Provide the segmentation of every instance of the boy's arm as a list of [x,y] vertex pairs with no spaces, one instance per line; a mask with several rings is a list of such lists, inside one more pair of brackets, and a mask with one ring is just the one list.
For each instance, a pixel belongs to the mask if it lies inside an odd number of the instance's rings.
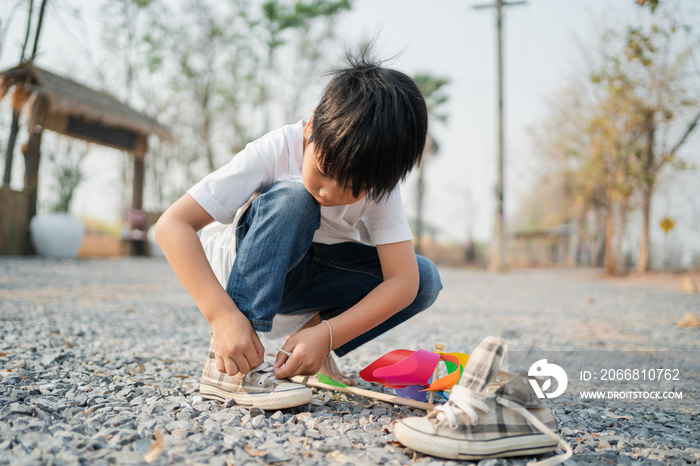
[[213,342],[217,368],[220,372],[234,375],[239,372],[245,373],[263,362],[264,348],[247,318],[243,315],[218,281],[206,257],[197,233],[202,228],[214,220],[188,193],[168,208],[157,222],[155,232],[157,241],[177,277],[213,328]]
[[[417,295],[419,284],[419,273],[416,257],[411,240],[397,243],[377,245],[384,281],[355,305],[341,314],[328,320],[333,330],[333,347],[337,348],[383,322],[399,311],[410,305]],[[328,354],[330,338],[329,329],[323,321],[321,324],[299,331],[287,340],[282,349],[292,353],[292,357],[280,352],[275,364],[277,378],[291,377],[298,374],[313,375],[318,371]]]

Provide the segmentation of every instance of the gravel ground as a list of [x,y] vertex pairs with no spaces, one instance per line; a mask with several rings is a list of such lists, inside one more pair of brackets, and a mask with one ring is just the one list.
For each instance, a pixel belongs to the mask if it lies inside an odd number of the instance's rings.
[[[456,464],[416,454],[394,442],[393,421],[425,412],[357,397],[320,391],[311,405],[275,412],[264,412],[203,400],[198,391],[199,374],[208,346],[208,326],[162,259],[54,260],[31,258],[2,258],[0,264],[0,464],[146,464],[252,464]],[[546,403],[555,410],[562,436],[574,447],[574,457],[566,464],[684,464],[700,462],[700,374],[700,329],[678,328],[676,324],[688,310],[700,315],[700,296],[649,287],[620,286],[619,281],[603,280],[592,270],[516,270],[496,276],[482,271],[441,268],[445,291],[431,310],[339,361],[342,370],[354,374],[385,352],[398,348],[431,349],[437,340],[446,342],[448,350],[468,352],[487,335],[501,335],[509,342],[510,370],[523,370],[543,354],[567,369],[573,389],[611,389],[604,381],[585,381],[573,376],[580,369],[612,367],[616,361],[624,368],[678,368],[676,380],[655,380],[650,388],[668,393],[682,393],[683,399],[644,399],[584,400],[572,390]],[[480,461],[479,465],[524,464],[533,458]],[[645,390],[650,387],[628,381],[623,390]]]

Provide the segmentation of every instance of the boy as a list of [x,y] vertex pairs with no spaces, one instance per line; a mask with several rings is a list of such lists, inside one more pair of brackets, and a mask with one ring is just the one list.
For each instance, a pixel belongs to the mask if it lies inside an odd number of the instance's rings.
[[[277,410],[310,402],[310,389],[285,379],[297,375],[311,375],[320,372],[348,384],[357,383],[337,372],[330,351],[342,356],[432,305],[442,287],[436,268],[428,259],[414,255],[412,236],[403,212],[398,184],[421,159],[427,131],[427,109],[416,84],[403,73],[380,66],[365,55],[348,58],[348,66],[335,72],[310,120],[278,129],[249,144],[225,166],[201,180],[163,214],[156,227],[156,238],[179,280],[212,326],[210,352],[199,389],[206,398],[232,399],[238,404]],[[269,332],[285,316],[296,324],[296,331],[284,342],[273,367],[263,361],[264,348],[256,332]],[[233,224],[213,235],[206,228],[200,242],[197,232],[215,220],[221,224]],[[229,269],[222,272],[216,249],[233,258],[235,235],[235,258]]]

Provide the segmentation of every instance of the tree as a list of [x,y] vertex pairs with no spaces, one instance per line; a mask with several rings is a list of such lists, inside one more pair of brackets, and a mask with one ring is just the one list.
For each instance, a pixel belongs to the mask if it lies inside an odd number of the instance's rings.
[[[262,17],[260,23],[261,28],[265,37],[264,42],[266,49],[266,72],[263,77],[260,88],[261,102],[265,110],[264,114],[263,131],[268,132],[271,127],[270,106],[272,94],[273,78],[275,74],[275,60],[278,49],[288,43],[283,37],[283,33],[288,30],[302,30],[307,34],[313,20],[320,18],[333,18],[341,12],[351,8],[351,0],[313,0],[309,1],[297,0],[292,4],[283,0],[267,0],[262,5]],[[306,41],[306,45],[312,45],[311,41]],[[325,37],[329,37],[328,30]]]
[[638,136],[635,131],[636,117],[629,112],[624,98],[617,98],[613,95],[607,95],[607,98],[598,105],[598,115],[589,123],[590,151],[584,174],[588,179],[582,182],[592,181],[594,186],[588,191],[599,205],[605,217],[604,225],[604,245],[603,264],[607,274],[613,275],[617,272],[630,198],[633,190],[631,176],[634,170],[634,157],[638,152],[635,147]]
[[[29,0],[27,6],[27,21],[24,39],[20,55],[20,62],[28,61],[32,61],[36,55],[46,7],[48,0],[42,0],[36,26],[34,30],[35,33],[33,43],[32,52],[29,58],[25,58],[26,49],[29,43],[34,17],[33,13],[34,9],[34,4],[33,0]],[[21,108],[18,106],[13,106],[13,112],[12,119],[6,152],[4,177],[3,182],[4,186],[9,186],[12,168],[16,138],[20,128],[20,112]],[[8,22],[14,15],[14,13],[19,4],[18,2],[8,16]],[[2,32],[3,37],[2,44],[0,44],[0,54],[3,48],[5,31]],[[3,95],[9,90],[4,89]]]
[[[308,75],[317,72],[326,56],[321,52],[333,36],[332,25],[336,14],[350,7],[350,0],[299,0],[293,3],[280,1],[263,3],[234,0],[224,2],[187,0],[177,3],[152,1],[143,10],[149,26],[140,28],[135,35],[133,59],[135,97],[143,101],[151,113],[158,115],[160,121],[170,126],[177,137],[176,145],[168,146],[157,141],[150,148],[149,183],[153,187],[159,208],[164,208],[176,196],[205,174],[216,169],[263,132],[270,102],[275,102],[274,109],[291,115],[291,107],[298,114],[298,105],[308,87]],[[141,3],[136,0],[114,0],[119,12],[124,4]],[[291,85],[306,77],[307,81],[292,90]],[[121,28],[117,28],[112,35],[120,33]]]
[[136,82],[136,75],[142,64],[139,58],[143,49],[141,38],[144,34],[141,30],[147,28],[146,17],[156,5],[156,0],[111,0],[106,4],[106,9],[113,23],[113,27],[107,27],[103,31],[105,45],[111,54],[120,56],[123,64],[123,80],[119,87],[125,91],[121,95],[126,105],[133,105],[134,86]]
[[[9,25],[12,23],[14,16],[19,9],[25,2],[18,0],[14,0],[12,7],[8,9],[8,13],[6,17],[0,19],[0,58],[4,50],[5,42],[7,36],[7,32],[9,29]],[[30,30],[29,26],[26,30],[26,36],[24,42],[25,49],[27,44]],[[30,0],[30,11],[28,16],[31,17],[31,12],[32,0]]]
[[577,207],[582,239],[588,213],[595,212],[596,230],[601,231],[603,264],[607,273],[616,273],[621,254],[622,240],[630,209],[638,207],[643,215],[637,265],[639,272],[648,268],[649,232],[652,199],[658,178],[665,167],[684,168],[684,163],[676,154],[697,126],[700,114],[697,110],[698,98],[692,86],[690,65],[697,39],[692,36],[692,30],[666,14],[651,21],[622,30],[608,29],[602,37],[598,62],[588,82],[575,78],[551,112],[548,122],[541,126],[540,139],[544,153],[550,154],[550,160],[559,160],[557,173],[566,186],[561,192],[571,198],[570,204]]
[[681,169],[684,164],[676,158],[678,150],[686,143],[700,121],[700,113],[697,109],[698,97],[689,78],[694,74],[692,70],[695,48],[698,44],[697,37],[693,36],[692,28],[667,13],[658,20],[645,25],[628,28],[621,39],[622,49],[613,50],[606,58],[607,66],[603,73],[611,83],[617,83],[618,88],[623,88],[629,111],[637,122],[634,131],[638,136],[637,141],[644,147],[636,153],[637,170],[635,180],[641,195],[642,222],[637,265],[637,272],[645,272],[649,264],[649,231],[651,219],[651,204],[660,172],[668,165]]
[[[591,85],[591,81],[577,78],[553,97],[549,116],[538,133],[538,148],[548,161],[541,183],[533,189],[539,196],[529,199],[528,210],[538,214],[537,227],[552,227],[563,224],[577,224],[577,262],[581,262],[586,251],[595,251],[588,254],[593,265],[603,265],[608,274],[615,274],[617,270],[630,200],[633,193],[631,178],[634,168],[635,143],[637,136],[634,132],[636,119],[630,113],[624,95],[613,89],[614,85]],[[587,245],[590,231],[593,231],[593,246]],[[586,223],[593,223],[593,229],[586,227]]]
[[[429,73],[417,73],[413,78],[421,92],[425,100],[428,112],[429,121],[445,123],[449,116],[444,111],[444,107],[449,100],[449,96],[445,92],[444,87],[450,83],[448,78],[435,76]],[[417,192],[416,197],[416,216],[415,235],[417,240],[415,248],[418,254],[422,254],[422,239],[424,232],[424,218],[423,211],[425,199],[425,165],[429,159],[437,154],[440,145],[429,130],[426,140],[426,143],[422,160],[418,168]]]
[[[38,172],[40,160],[40,151],[42,132],[39,127],[31,128],[29,139],[22,149],[25,163],[24,189],[28,194],[28,218],[33,217],[36,213],[36,205],[38,186]],[[9,185],[16,138],[20,128],[19,119],[21,109],[26,100],[18,90],[19,86],[15,86],[13,111],[13,115],[6,153],[4,181],[4,185]],[[39,41],[48,0],[42,0],[34,33],[33,45],[31,54],[25,61],[33,61],[38,51]],[[31,27],[33,20],[33,1],[30,0],[28,6],[27,24],[24,42],[22,48],[20,61],[24,63],[26,48],[29,42]],[[37,100],[37,111],[46,104]],[[10,89],[2,89],[3,96]]]
[[540,178],[525,197],[525,203],[519,210],[520,218],[512,223],[523,225],[529,230],[549,228],[565,224],[576,224],[576,263],[588,263],[601,266],[605,243],[604,220],[606,215],[605,188],[600,174],[602,170],[600,161],[604,154],[601,150],[594,150],[595,126],[591,124],[596,118],[600,119],[598,104],[589,81],[579,73],[549,99],[547,116],[534,131],[535,147],[540,156]]

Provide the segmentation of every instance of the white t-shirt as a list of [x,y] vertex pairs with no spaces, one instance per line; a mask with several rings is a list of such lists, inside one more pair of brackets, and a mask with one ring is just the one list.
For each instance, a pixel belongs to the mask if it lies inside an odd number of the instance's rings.
[[[255,194],[278,182],[291,180],[302,183],[303,141],[304,120],[271,132],[248,145],[228,163],[193,186],[188,192],[216,221],[226,225],[233,222],[237,212]],[[350,205],[327,207],[321,206],[321,224],[314,237],[313,242],[332,244],[349,241],[373,245],[394,243],[413,239],[402,205],[400,191],[398,185],[385,201],[378,202],[371,201],[366,197]]]

